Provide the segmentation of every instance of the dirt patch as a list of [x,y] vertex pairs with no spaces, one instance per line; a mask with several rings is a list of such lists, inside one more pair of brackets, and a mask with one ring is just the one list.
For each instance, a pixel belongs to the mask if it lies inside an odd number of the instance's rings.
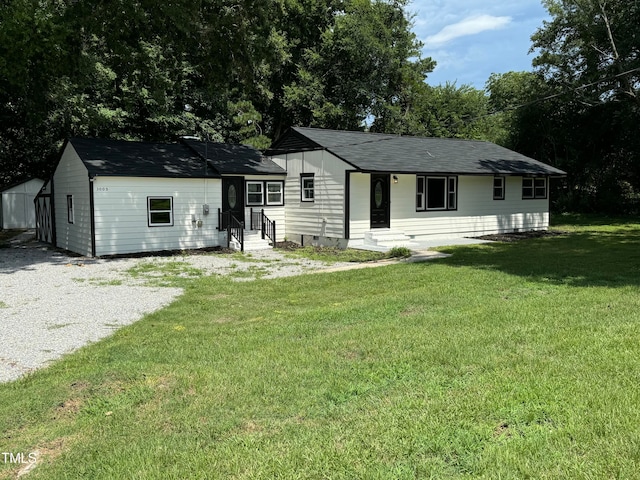
[[274,246],[274,248],[279,249],[286,251],[291,251],[296,250],[300,248],[302,248],[301,245],[291,241],[285,241],[281,242],[276,242]]
[[502,242],[515,242],[527,239],[538,238],[562,236],[566,235],[569,232],[557,231],[531,231],[527,232],[518,232],[499,234],[481,236],[472,238]]

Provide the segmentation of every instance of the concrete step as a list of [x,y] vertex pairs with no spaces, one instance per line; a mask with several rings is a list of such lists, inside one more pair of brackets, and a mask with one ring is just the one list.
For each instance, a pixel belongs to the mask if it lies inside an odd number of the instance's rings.
[[405,243],[410,242],[411,238],[402,232],[395,231],[384,229],[372,230],[364,233],[364,244],[373,245],[385,245]]
[[[259,231],[245,230],[244,233],[244,251],[252,251],[269,249],[273,248],[270,239],[266,238],[263,240]],[[230,243],[230,248],[240,251],[240,244],[233,237]]]

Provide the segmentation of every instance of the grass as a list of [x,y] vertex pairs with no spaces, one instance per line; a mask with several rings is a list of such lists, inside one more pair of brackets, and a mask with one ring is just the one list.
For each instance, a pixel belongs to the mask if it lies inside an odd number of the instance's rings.
[[[0,451],[38,453],[37,464],[26,479],[111,478],[363,478],[390,479],[435,478],[640,478],[640,225],[627,222],[600,224],[583,221],[556,224],[566,235],[504,243],[443,248],[454,256],[428,263],[398,264],[379,268],[239,283],[213,277],[184,278],[185,294],[168,307],[21,380],[0,386]],[[0,478],[12,478],[23,466],[0,461]]]

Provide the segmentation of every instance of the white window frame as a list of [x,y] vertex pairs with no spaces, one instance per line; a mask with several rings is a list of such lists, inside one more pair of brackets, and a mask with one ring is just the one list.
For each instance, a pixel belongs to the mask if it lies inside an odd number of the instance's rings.
[[[311,174],[301,174],[301,202],[315,202],[315,176],[312,172]],[[305,184],[310,181],[311,185],[309,186]]]
[[[497,176],[493,178],[493,200],[505,200],[505,177]],[[499,192],[498,194],[495,192]]]
[[[416,211],[438,211],[457,210],[457,190],[458,176],[423,175],[416,175]],[[443,206],[433,207],[429,207],[429,184],[430,180],[434,181],[436,180],[444,182],[444,191]],[[420,182],[423,186],[423,192],[420,191]]]
[[[265,197],[265,189],[263,181],[254,181],[248,180],[250,181],[246,181],[245,189],[246,193],[246,206],[259,206],[264,205]],[[260,201],[250,201],[250,195],[257,195],[260,194]],[[250,192],[250,187],[255,185],[259,186],[260,190],[259,192],[253,191],[255,192]]]
[[[547,186],[548,182],[546,177],[522,177],[522,199],[547,199]],[[530,190],[530,194],[525,195],[525,189]]]
[[70,224],[74,224],[74,206],[73,195],[67,195],[66,197],[67,201],[67,205],[68,223]]
[[[284,205],[284,181],[266,181],[265,196],[265,204],[269,206],[277,206]],[[279,201],[270,201],[269,196],[275,194],[279,194]],[[276,184],[279,188],[277,192],[271,192],[270,189],[271,186],[276,186]]]
[[[174,222],[173,209],[173,196],[151,196],[147,198],[148,222],[148,227],[164,227],[173,226]],[[152,203],[154,200],[165,201],[169,200],[169,209],[152,209]],[[160,213],[169,213],[169,222],[154,222],[152,219],[153,214],[157,214]]]

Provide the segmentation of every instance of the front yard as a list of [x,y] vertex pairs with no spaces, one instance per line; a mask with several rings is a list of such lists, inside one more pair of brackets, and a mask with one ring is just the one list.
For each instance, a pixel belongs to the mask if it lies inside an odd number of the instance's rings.
[[[513,242],[444,248],[452,257],[427,263],[407,263],[378,268],[237,283],[213,276],[181,280],[186,293],[169,306],[27,378],[0,387],[0,451],[13,454],[0,459],[0,478],[13,478],[20,470],[32,468],[26,478],[163,478],[527,478],[636,478],[640,463],[640,224],[618,220],[601,224],[570,216],[558,228],[568,234]],[[21,452],[24,463],[11,462]]]

